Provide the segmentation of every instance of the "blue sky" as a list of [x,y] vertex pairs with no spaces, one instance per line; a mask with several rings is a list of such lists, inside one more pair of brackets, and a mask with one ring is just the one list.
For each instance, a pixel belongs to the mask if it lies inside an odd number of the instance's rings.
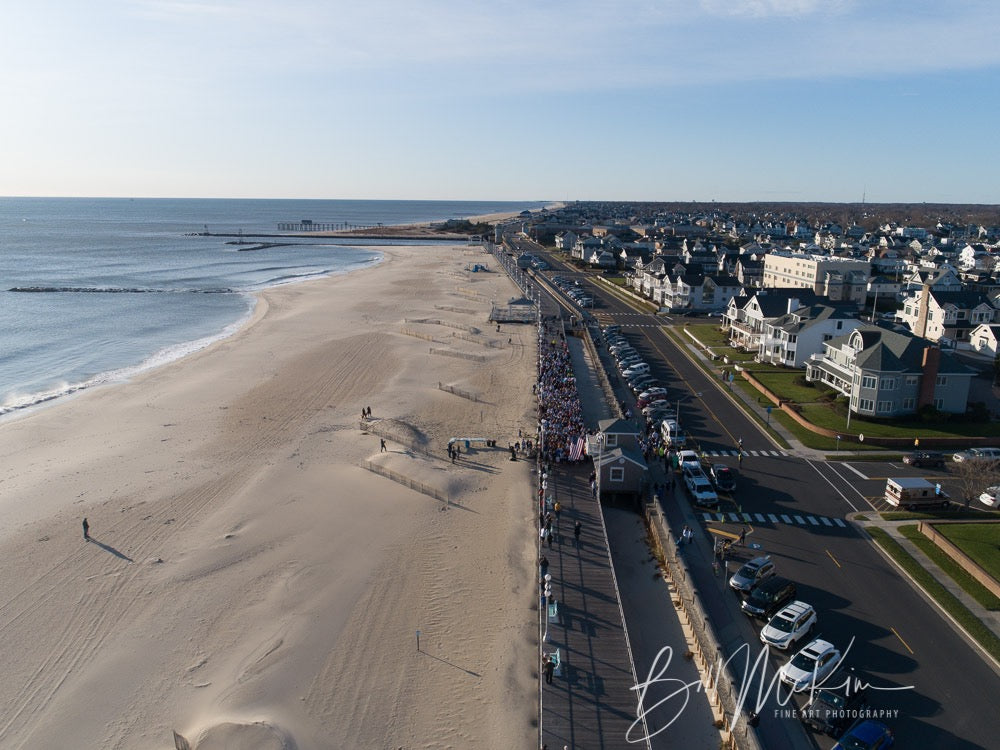
[[456,0],[253,0],[31,0],[0,10],[0,144],[0,195],[567,200],[745,200],[1000,203],[1000,43],[1000,3],[990,0],[599,0],[479,3]]

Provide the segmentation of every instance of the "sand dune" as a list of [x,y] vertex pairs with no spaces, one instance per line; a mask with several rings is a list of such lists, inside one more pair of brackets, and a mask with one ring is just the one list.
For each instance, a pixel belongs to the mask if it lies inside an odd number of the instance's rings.
[[[532,425],[533,334],[527,326],[496,331],[486,322],[490,300],[511,297],[516,289],[501,273],[466,273],[466,264],[491,260],[474,248],[389,248],[386,264],[352,274],[264,292],[253,323],[231,338],[174,364],[0,425],[0,491],[0,634],[5,644],[5,678],[0,688],[0,747],[172,748],[175,730],[197,748],[516,747],[533,743],[535,645],[530,465],[508,461],[507,441]],[[499,448],[474,451],[452,466],[445,451],[448,437],[471,434],[495,438]],[[364,406],[374,409],[369,432],[358,428]],[[80,521],[90,520],[93,543],[83,542]],[[470,358],[430,354],[443,345]]]

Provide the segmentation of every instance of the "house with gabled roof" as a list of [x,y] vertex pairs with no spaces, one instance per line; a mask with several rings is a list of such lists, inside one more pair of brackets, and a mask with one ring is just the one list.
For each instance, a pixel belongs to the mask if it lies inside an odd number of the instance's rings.
[[801,306],[772,320],[764,321],[763,330],[758,350],[758,358],[763,361],[795,368],[803,368],[812,355],[822,353],[825,342],[848,333],[862,325],[856,315],[856,308],[852,305],[821,303],[807,306]]
[[795,310],[805,304],[815,304],[820,301],[829,301],[818,296],[811,289],[757,289],[744,296],[733,296],[723,314],[723,326],[728,329],[731,346],[748,351],[759,351],[761,341],[766,323]]
[[764,265],[763,260],[754,257],[750,255],[742,255],[737,259],[734,272],[734,276],[740,281],[744,288],[755,287],[761,287],[763,282],[763,277]]
[[944,292],[936,290],[928,284],[917,294],[906,299],[902,310],[897,313],[897,318],[908,325],[913,334],[937,342],[943,342],[950,346],[962,345],[967,347],[971,330],[984,323],[991,323],[1000,317],[989,296],[981,292],[971,291]]
[[928,405],[942,412],[963,413],[967,410],[969,389],[974,372],[928,339],[872,325],[862,325],[847,335],[835,338],[825,343],[823,353],[811,356],[806,368],[807,381],[824,383],[848,397],[850,412],[867,417],[890,418],[911,415]]
[[992,323],[984,323],[972,329],[969,334],[969,344],[971,349],[979,354],[986,355],[996,358],[1000,353],[1000,325]]
[[903,292],[917,292],[927,284],[933,289],[943,292],[957,292],[962,290],[962,283],[957,274],[950,267],[940,268],[934,267],[928,268],[923,267],[912,270],[903,280]]

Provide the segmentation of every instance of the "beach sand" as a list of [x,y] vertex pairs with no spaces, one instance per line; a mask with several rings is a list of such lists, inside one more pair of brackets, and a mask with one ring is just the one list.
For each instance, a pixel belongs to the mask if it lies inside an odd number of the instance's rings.
[[[536,738],[537,632],[530,462],[509,462],[508,442],[534,426],[532,388],[536,350],[532,326],[505,325],[499,334],[487,320],[491,300],[505,301],[518,290],[478,247],[382,247],[387,262],[352,274],[266,290],[248,327],[212,347],[123,383],[98,389],[0,425],[0,629],[5,655],[0,697],[0,746],[7,748],[173,748],[175,730],[195,748],[447,748],[532,746]],[[497,448],[475,450],[452,465],[445,446],[453,435],[497,439]],[[366,462],[397,474],[424,493],[364,468]],[[371,431],[360,430],[361,410],[372,407]],[[470,263],[485,263],[493,273],[469,273]],[[88,517],[92,542],[83,541],[82,518]],[[472,396],[444,392],[439,382]]]

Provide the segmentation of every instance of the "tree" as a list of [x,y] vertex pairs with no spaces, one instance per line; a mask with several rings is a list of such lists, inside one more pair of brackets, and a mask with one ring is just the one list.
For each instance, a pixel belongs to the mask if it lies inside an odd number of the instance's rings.
[[953,498],[956,502],[960,501],[964,509],[968,510],[972,501],[978,498],[986,488],[993,486],[1000,485],[1000,460],[973,459],[954,463],[954,475],[959,488],[959,497]]

